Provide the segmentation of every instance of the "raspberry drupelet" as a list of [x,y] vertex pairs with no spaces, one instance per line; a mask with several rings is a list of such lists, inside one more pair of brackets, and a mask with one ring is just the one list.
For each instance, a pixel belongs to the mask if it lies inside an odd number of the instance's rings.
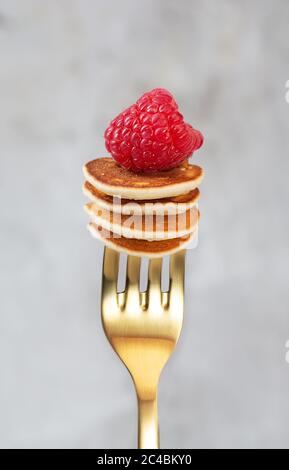
[[203,140],[201,132],[195,129],[189,124],[185,122],[171,93],[160,87],[146,93],[133,105],[118,115],[110,124],[104,134],[106,148],[115,160],[126,169],[136,172],[146,172],[166,170],[177,166],[191,156],[193,152],[201,147]]

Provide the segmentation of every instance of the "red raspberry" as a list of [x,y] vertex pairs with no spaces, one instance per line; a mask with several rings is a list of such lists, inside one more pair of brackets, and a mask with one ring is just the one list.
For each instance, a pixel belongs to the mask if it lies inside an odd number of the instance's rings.
[[194,151],[201,147],[203,140],[202,134],[184,121],[183,117],[178,110],[178,106],[171,93],[164,89],[158,88],[146,93],[133,105],[121,113],[111,122],[104,135],[106,148],[120,165],[135,172],[142,172],[164,170],[177,166],[191,155]]

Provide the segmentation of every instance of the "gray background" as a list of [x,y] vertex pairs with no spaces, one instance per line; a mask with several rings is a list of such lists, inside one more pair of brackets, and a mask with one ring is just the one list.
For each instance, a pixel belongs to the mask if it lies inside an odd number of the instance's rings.
[[82,210],[81,166],[85,161],[104,154],[103,132],[109,120],[149,89],[159,86],[166,87],[173,92],[187,120],[203,131],[207,141],[195,160],[207,169],[202,188],[200,237],[198,249],[188,254],[185,324],[178,348],[162,375],[159,398],[162,446],[168,448],[289,447],[289,365],[285,360],[285,343],[289,338],[288,187],[289,107],[285,100],[285,84],[289,77],[289,4],[287,0],[256,1],[86,0],[0,0],[0,149],[1,259],[0,272],[1,332],[0,351],[1,403],[0,447],[84,447],[111,448],[134,447],[136,440],[136,401],[130,377],[106,341],[100,325],[99,296],[102,247],[85,231],[86,217]]

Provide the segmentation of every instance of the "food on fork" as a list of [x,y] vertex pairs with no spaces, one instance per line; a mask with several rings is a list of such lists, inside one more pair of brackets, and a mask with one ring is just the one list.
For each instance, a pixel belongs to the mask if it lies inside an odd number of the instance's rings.
[[120,165],[130,170],[138,172],[159,171],[174,168],[192,155],[193,151],[201,147],[203,140],[202,134],[184,121],[182,114],[178,111],[178,106],[171,93],[164,89],[158,88],[144,94],[136,103],[118,115],[110,124],[105,133],[105,141],[107,150]]
[[132,216],[116,213],[102,209],[94,203],[89,203],[85,205],[85,209],[91,220],[94,224],[114,233],[128,238],[132,238],[148,240],[156,240],[176,238],[176,236],[181,237],[188,235],[196,229],[199,217],[199,210],[195,207],[179,214],[169,215],[156,215],[152,214],[145,217],[141,215],[136,215]]
[[83,170],[86,180],[92,184],[97,189],[109,195],[135,200],[151,199],[159,199],[182,195],[191,191],[199,185],[203,177],[203,171],[201,167],[185,163],[166,171],[151,172],[143,173],[135,173],[121,167],[110,157],[96,159],[84,165]]
[[141,257],[158,258],[175,253],[186,248],[187,245],[191,242],[194,235],[193,233],[185,237],[164,240],[152,241],[136,239],[132,239],[123,237],[116,238],[112,233],[103,229],[100,231],[98,226],[93,223],[89,223],[88,228],[93,237],[105,243],[106,246],[113,249],[118,252],[122,252],[127,254]]
[[203,177],[202,167],[189,163],[188,158],[203,144],[203,138],[201,133],[185,122],[172,95],[166,90],[159,88],[145,94],[133,105],[118,115],[110,124],[105,133],[105,144],[112,157],[98,158],[84,165],[83,170],[86,180],[82,189],[91,201],[84,206],[91,220],[88,228],[93,236],[116,250],[139,256],[158,257],[184,249],[192,239],[197,231],[199,212],[196,206],[200,194],[198,187]]
[[134,200],[122,198],[118,196],[111,196],[96,189],[92,184],[87,181],[83,185],[83,193],[89,198],[91,202],[95,203],[101,208],[115,213],[130,214],[134,214],[138,215],[143,214],[169,214],[169,213],[173,214],[185,212],[196,205],[200,195],[198,188],[196,188],[190,192],[169,198],[156,199],[152,200],[148,199],[138,200],[136,205]]

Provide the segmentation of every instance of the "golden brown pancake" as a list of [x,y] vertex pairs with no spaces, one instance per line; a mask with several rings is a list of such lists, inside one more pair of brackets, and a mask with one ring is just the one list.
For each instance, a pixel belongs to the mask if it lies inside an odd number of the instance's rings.
[[187,162],[175,168],[165,171],[150,173],[134,173],[119,166],[112,157],[105,157],[96,159],[84,165],[83,170],[86,179],[98,190],[109,195],[114,195],[129,199],[142,200],[161,199],[179,195],[190,192],[198,186],[203,177],[203,171],[200,166],[192,165]]
[[101,208],[97,204],[89,202],[84,207],[93,223],[109,231],[127,238],[133,238],[147,240],[159,240],[177,238],[185,236],[194,231],[198,223],[199,215],[198,209],[194,207],[181,214],[175,215],[127,215],[114,213]]
[[96,203],[100,207],[107,210],[128,215],[131,214],[162,214],[166,213],[175,214],[186,211],[196,205],[200,195],[199,189],[197,188],[185,194],[168,198],[149,200],[141,200],[135,201],[128,199],[117,197],[114,198],[98,190],[90,183],[87,180],[83,185],[83,192],[91,201]]
[[136,256],[145,256],[151,258],[155,258],[162,257],[166,255],[172,254],[185,248],[190,243],[194,236],[193,233],[185,237],[158,241],[152,241],[133,239],[122,237],[116,238],[113,233],[100,229],[96,224],[90,223],[88,229],[92,235],[94,237],[103,242],[108,246],[117,251]]

